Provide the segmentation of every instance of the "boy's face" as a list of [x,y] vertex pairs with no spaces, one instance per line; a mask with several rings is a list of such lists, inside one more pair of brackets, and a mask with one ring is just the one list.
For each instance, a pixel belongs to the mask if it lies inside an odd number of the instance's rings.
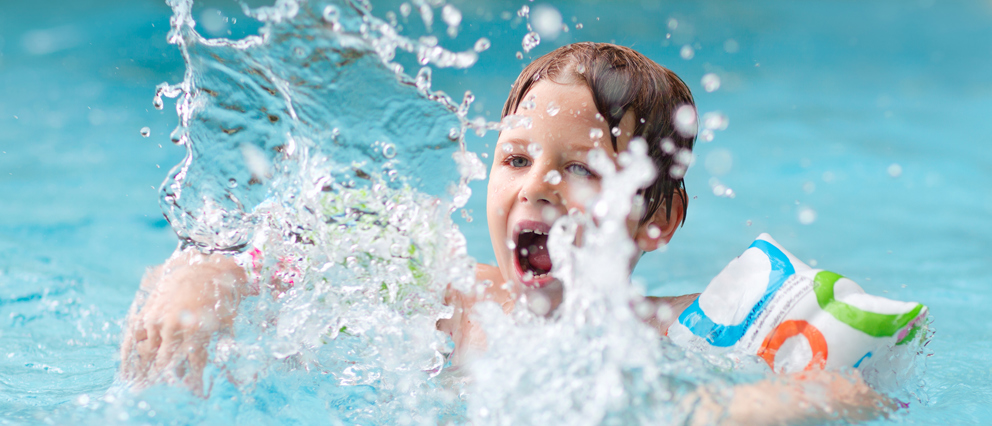
[[[487,218],[496,258],[503,277],[530,288],[541,288],[550,283],[551,260],[547,248],[547,235],[554,221],[572,208],[584,211],[586,202],[600,190],[600,178],[587,163],[587,154],[594,149],[601,149],[614,158],[618,155],[613,149],[606,121],[599,117],[590,90],[583,84],[562,85],[544,80],[535,84],[518,107],[514,114],[532,118],[532,128],[519,127],[501,132],[496,146],[487,192]],[[672,236],[665,225],[654,220],[639,226],[639,216],[632,215],[628,220],[628,229],[642,250],[652,250]],[[634,115],[629,112],[622,118],[616,143],[621,151],[625,150],[634,127]],[[535,107],[529,108],[531,100]]]

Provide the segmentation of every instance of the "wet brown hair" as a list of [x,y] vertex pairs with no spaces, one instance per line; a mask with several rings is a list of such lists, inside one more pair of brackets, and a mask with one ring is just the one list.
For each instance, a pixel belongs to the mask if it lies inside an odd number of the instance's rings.
[[[645,202],[645,209],[640,222],[644,224],[656,213],[664,201],[667,218],[671,218],[673,196],[681,197],[683,224],[688,202],[683,178],[677,171],[673,173],[673,165],[684,173],[685,168],[674,161],[676,154],[683,150],[691,150],[695,140],[695,130],[689,136],[679,132],[675,125],[675,115],[679,107],[687,105],[695,110],[693,98],[687,85],[673,72],[630,48],[604,43],[583,42],[563,46],[531,62],[521,73],[513,85],[502,112],[502,118],[515,113],[519,104],[538,81],[545,79],[561,84],[585,83],[592,93],[596,108],[611,130],[619,125],[626,111],[632,111],[635,119],[633,137],[643,137],[647,142],[649,156],[657,169],[657,178],[641,192]],[[610,133],[613,149],[617,152],[617,138]],[[661,146],[668,141],[672,143],[666,149]]]

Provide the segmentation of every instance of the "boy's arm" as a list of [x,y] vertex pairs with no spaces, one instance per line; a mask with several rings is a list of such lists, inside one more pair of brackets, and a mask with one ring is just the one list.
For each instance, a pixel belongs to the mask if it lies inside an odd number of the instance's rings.
[[692,417],[692,425],[776,425],[821,424],[826,421],[839,421],[854,422],[871,420],[886,416],[898,408],[896,402],[876,392],[867,385],[856,370],[847,372],[817,370],[783,376],[754,383],[734,386],[731,390],[734,394],[728,400],[720,400],[706,388],[698,392],[697,406]]
[[229,257],[220,254],[206,255],[191,249],[175,252],[164,264],[149,270],[142,280],[141,289],[132,306],[125,328],[121,351],[121,371],[124,378],[140,385],[159,380],[170,382],[181,380],[193,390],[199,392],[202,388],[202,371],[206,363],[206,348],[215,332],[230,329],[240,300],[248,291],[248,280],[244,270]]

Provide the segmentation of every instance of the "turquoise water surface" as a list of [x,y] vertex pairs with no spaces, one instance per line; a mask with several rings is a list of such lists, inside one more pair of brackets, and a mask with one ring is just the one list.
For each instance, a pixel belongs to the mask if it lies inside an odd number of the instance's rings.
[[[459,100],[467,89],[476,96],[467,116],[497,120],[511,83],[527,61],[568,42],[590,40],[629,45],[679,74],[693,90],[700,113],[721,111],[730,123],[709,142],[697,141],[696,161],[686,177],[690,198],[688,220],[665,251],[644,256],[633,277],[652,296],[698,292],[760,232],[768,232],[800,259],[850,276],[870,293],[928,304],[936,331],[919,385],[921,398],[891,421],[924,424],[992,424],[992,295],[992,120],[992,2],[944,2],[921,1],[859,2],[551,2],[569,29],[517,59],[526,29],[516,12],[530,1],[448,2],[462,11],[461,31],[451,39],[440,22],[433,28],[442,45],[456,51],[470,49],[481,36],[493,42],[470,69],[434,69],[433,86]],[[156,387],[132,399],[113,392],[122,324],[145,268],[163,262],[178,242],[159,206],[161,184],[186,151],[169,140],[177,121],[173,100],[161,111],[151,105],[156,84],[182,82],[186,68],[177,47],[166,42],[172,10],[162,1],[79,0],[50,3],[9,1],[0,6],[0,420],[17,424],[76,421],[95,423],[198,423],[211,421],[310,424],[332,417],[368,423],[394,423],[398,417],[376,411],[383,396],[361,386],[341,390],[319,374],[300,370],[262,380],[249,391],[219,381],[211,397],[203,400],[175,388]],[[192,12],[205,36],[241,38],[260,27],[231,1],[196,2]],[[463,211],[452,215],[468,242],[468,254],[480,262],[494,261],[485,220],[485,182],[472,182],[473,195]],[[483,137],[467,136],[468,150],[491,155],[496,136],[492,131]],[[373,2],[372,14],[399,13],[401,2]],[[719,77],[720,87],[708,93],[701,81],[708,73]],[[447,402],[440,404],[438,418],[462,418]],[[206,13],[239,20],[206,26]],[[416,74],[413,57],[400,57],[408,74]],[[404,31],[416,37],[425,31],[418,22]],[[724,187],[733,189],[734,198],[713,195]]]

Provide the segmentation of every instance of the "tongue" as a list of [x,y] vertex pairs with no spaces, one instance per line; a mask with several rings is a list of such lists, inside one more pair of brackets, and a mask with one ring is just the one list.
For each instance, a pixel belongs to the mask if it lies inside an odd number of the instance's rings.
[[552,263],[548,252],[546,248],[538,247],[534,247],[534,250],[529,250],[528,257],[527,259],[530,265],[538,269],[546,271],[550,271],[552,267]]

